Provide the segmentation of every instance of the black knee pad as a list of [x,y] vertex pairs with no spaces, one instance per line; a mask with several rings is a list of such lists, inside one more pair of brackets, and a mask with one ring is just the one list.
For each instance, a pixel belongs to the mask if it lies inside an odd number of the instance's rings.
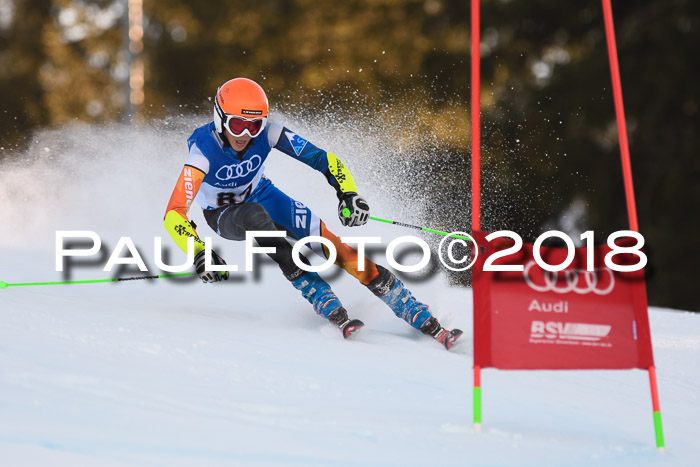
[[266,231],[277,230],[276,227],[269,214],[261,204],[253,202],[247,203],[239,208],[246,210],[242,215],[242,219],[244,227],[246,231]]
[[379,275],[367,285],[367,288],[374,294],[379,297],[387,295],[393,287],[396,281],[396,276],[388,270],[380,265],[376,265]]

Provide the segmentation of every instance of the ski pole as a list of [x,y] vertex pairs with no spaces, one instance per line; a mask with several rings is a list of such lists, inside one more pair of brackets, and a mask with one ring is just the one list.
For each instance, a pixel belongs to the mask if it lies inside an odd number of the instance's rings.
[[[392,224],[414,229],[424,231],[452,237],[466,240],[475,241],[469,236],[454,235],[450,233],[428,228],[422,227],[417,226],[396,221],[379,218],[370,216],[371,220]],[[351,213],[348,208],[344,208],[342,212],[344,217],[349,217]]]
[[106,279],[86,280],[65,281],[51,282],[18,283],[8,283],[4,281],[0,281],[0,289],[5,289],[11,286],[27,286],[50,285],[73,284],[95,283],[112,282],[135,280],[142,280],[164,278],[191,275],[195,272],[185,272],[187,273],[166,274],[147,276],[130,277]]
[[463,236],[428,228],[416,226],[396,221],[383,219],[375,217],[370,216],[371,220],[397,225],[414,229],[433,233],[456,238],[473,241],[473,239],[469,236]]

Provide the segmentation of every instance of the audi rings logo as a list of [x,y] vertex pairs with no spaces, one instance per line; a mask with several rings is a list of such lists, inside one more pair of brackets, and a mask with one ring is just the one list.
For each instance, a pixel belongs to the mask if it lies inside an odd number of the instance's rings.
[[532,268],[537,264],[533,261],[529,261],[524,268],[523,273],[525,281],[531,289],[540,292],[546,292],[550,291],[562,294],[573,292],[579,294],[583,294],[594,293],[598,295],[607,295],[613,290],[615,283],[613,272],[607,268],[597,268],[593,271],[589,271],[577,269],[563,271],[564,275],[561,278],[558,272],[542,270],[541,279],[534,278],[531,272]]
[[245,177],[257,170],[262,165],[262,158],[258,155],[254,155],[250,158],[239,163],[221,167],[215,174],[216,178],[223,181]]

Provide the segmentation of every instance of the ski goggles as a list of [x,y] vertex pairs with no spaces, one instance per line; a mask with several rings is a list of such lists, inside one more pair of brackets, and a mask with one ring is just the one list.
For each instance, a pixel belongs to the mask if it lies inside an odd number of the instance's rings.
[[231,115],[227,115],[224,121],[224,126],[231,135],[235,137],[239,137],[246,134],[253,138],[257,137],[265,127],[267,119],[266,117],[247,118]]

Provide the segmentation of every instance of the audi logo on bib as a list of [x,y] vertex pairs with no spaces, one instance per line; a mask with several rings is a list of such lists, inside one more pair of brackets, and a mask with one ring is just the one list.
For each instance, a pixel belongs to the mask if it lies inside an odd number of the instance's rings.
[[543,270],[536,265],[535,261],[530,261],[524,266],[523,276],[526,283],[530,288],[538,292],[554,292],[560,294],[564,294],[572,292],[578,294],[584,294],[593,293],[599,295],[608,295],[613,289],[615,285],[615,281],[613,271],[604,267],[597,268],[592,271],[577,269],[566,270],[561,272]]
[[226,181],[238,178],[244,178],[259,169],[262,163],[262,158],[258,155],[254,155],[250,158],[239,163],[220,167],[215,174],[216,178],[223,181]]

